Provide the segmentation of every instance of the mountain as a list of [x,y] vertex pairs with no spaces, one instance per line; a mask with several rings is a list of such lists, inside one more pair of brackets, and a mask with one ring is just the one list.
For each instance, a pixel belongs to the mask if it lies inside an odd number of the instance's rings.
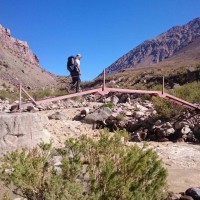
[[[106,69],[106,73],[113,73],[130,68],[134,68],[149,67],[154,65],[158,63],[160,64],[165,61],[173,57],[174,59],[179,53],[179,59],[181,54],[180,60],[183,64],[185,59],[184,50],[190,53],[190,58],[186,58],[194,62],[191,57],[196,57],[194,58],[200,63],[200,57],[194,55],[199,55],[200,53],[199,43],[200,39],[200,18],[196,18],[182,26],[176,26],[161,34],[155,38],[145,41],[124,55],[108,67]],[[173,59],[171,61],[173,64]]]
[[6,83],[17,86],[20,82],[25,88],[30,88],[35,89],[33,88],[51,87],[56,86],[57,82],[57,76],[43,69],[39,64],[39,60],[37,56],[33,53],[29,47],[27,42],[15,38],[11,36],[11,33],[9,29],[5,28],[0,24],[0,83]]

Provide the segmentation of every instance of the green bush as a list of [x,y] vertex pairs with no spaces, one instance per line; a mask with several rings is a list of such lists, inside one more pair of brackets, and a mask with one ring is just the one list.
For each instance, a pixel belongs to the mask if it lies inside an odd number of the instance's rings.
[[180,105],[173,103],[168,100],[158,97],[152,97],[152,101],[154,105],[155,109],[158,113],[159,116],[164,119],[169,119],[178,115],[183,111],[184,107]]
[[200,82],[191,82],[193,83],[189,83],[182,85],[184,86],[177,87],[174,91],[173,89],[170,93],[177,97],[181,98],[187,101],[192,103],[197,102],[199,102],[200,100]]
[[106,132],[102,134],[98,141],[93,140],[85,136],[75,139],[69,139],[65,142],[66,148],[57,150],[57,155],[61,155],[62,158],[60,166],[57,170],[51,163],[52,158],[55,153],[50,144],[41,144],[38,148],[34,148],[30,150],[15,151],[11,153],[7,153],[1,160],[1,174],[0,178],[7,187],[14,185],[16,191],[29,200],[43,200],[68,199],[107,200],[111,199],[127,200],[131,199],[136,200],[158,200],[165,199],[166,192],[166,171],[162,166],[161,160],[158,159],[158,155],[150,148],[144,145],[141,148],[136,145],[130,146],[126,145],[126,137],[122,137],[127,132],[121,131],[112,136]]

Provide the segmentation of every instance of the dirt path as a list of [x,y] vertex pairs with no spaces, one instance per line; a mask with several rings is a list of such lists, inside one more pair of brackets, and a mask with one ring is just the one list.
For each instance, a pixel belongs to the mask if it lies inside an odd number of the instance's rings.
[[163,161],[168,171],[168,178],[169,190],[177,193],[179,192],[183,192],[190,187],[194,187],[199,186],[200,174],[200,145],[196,145],[185,143],[176,143],[169,142],[165,143],[152,143],[152,146],[156,151],[160,157]]

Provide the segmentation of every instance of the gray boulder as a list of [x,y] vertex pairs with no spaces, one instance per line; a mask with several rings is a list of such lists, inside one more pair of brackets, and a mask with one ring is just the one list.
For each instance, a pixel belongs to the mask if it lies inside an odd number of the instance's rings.
[[41,115],[36,113],[14,113],[10,114],[2,113],[0,116],[0,153],[7,152],[5,151],[10,151],[23,147],[31,148],[31,147],[35,146],[42,141],[47,142],[49,142],[51,138],[50,134],[45,128],[48,122],[49,121],[47,117]]
[[103,121],[109,117],[111,114],[112,116],[112,110],[110,108],[106,107],[102,107],[96,110],[92,113],[88,114],[82,121],[86,123],[92,124],[96,122],[97,121]]
[[195,200],[200,200],[200,187],[192,187],[188,189],[187,189],[185,193],[186,195],[190,196]]

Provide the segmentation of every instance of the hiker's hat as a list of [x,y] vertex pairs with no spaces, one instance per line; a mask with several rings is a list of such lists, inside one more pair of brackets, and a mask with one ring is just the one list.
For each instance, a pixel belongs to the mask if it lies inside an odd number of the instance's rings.
[[81,58],[83,56],[80,54],[76,54],[78,55],[76,56]]

